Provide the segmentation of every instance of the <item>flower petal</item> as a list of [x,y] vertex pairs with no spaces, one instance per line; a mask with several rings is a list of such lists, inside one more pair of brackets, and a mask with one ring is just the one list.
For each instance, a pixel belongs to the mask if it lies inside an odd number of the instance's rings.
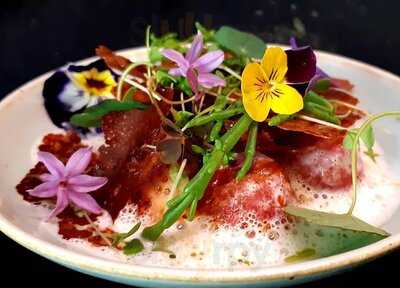
[[288,69],[286,74],[286,78],[288,82],[295,83],[302,83],[310,81],[312,77],[316,74],[316,57],[311,47],[309,46],[306,46],[286,51],[287,57],[287,63]]
[[307,95],[310,90],[314,88],[315,84],[320,80],[326,78],[321,75],[317,73],[313,76],[308,84],[306,89],[304,95]]
[[92,152],[90,148],[82,148],[73,153],[72,155],[69,159],[66,165],[65,170],[65,176],[73,176],[78,175],[84,173],[86,169],[90,162],[92,156]]
[[268,80],[261,66],[257,63],[251,63],[247,64],[242,74],[241,91],[242,89],[243,104],[246,111],[253,120],[260,122],[264,121],[267,117],[270,109],[270,105],[269,100],[267,96],[265,88],[268,87]]
[[108,181],[106,177],[98,177],[87,175],[78,175],[68,179],[68,187],[69,187],[73,190],[80,193],[84,193],[94,191],[100,188],[105,185]]
[[269,95],[271,100],[271,108],[275,113],[280,114],[290,115],[295,113],[303,109],[303,99],[300,93],[294,88],[286,84],[280,83],[274,85],[271,90]]
[[[300,50],[304,48],[304,46],[302,47],[298,47],[295,37],[291,37],[289,41],[290,45],[292,49],[292,50],[296,50],[300,49]],[[317,66],[316,69],[315,75],[319,75],[323,78],[329,78],[329,75],[326,73],[321,69]]]
[[57,180],[58,177],[55,176],[49,173],[43,173],[45,174],[41,174],[39,177],[40,180],[44,182],[48,182]]
[[98,204],[93,197],[87,194],[78,193],[72,192],[70,191],[68,195],[70,201],[80,208],[95,214],[100,214],[102,211],[102,209]]
[[272,48],[267,48],[263,57],[261,63],[262,68],[270,81],[283,82],[285,77],[286,72],[288,71],[287,56],[285,52],[282,48],[278,47],[270,47]]
[[42,198],[47,198],[54,197],[57,193],[59,181],[52,181],[48,182],[45,182],[35,187],[34,189],[28,190],[26,191],[32,196]]
[[206,88],[210,88],[218,86],[225,86],[225,80],[224,80],[217,76],[213,74],[209,73],[200,73],[198,76],[198,83],[202,86]]
[[296,38],[292,36],[291,38],[290,36],[289,42],[292,49],[297,49],[298,47],[297,43]]
[[187,69],[189,68],[189,62],[184,58],[182,54],[175,50],[171,49],[162,49],[161,52],[162,55],[168,59],[176,63],[183,73],[186,74]]
[[187,70],[187,78],[189,85],[194,93],[197,94],[198,90],[198,81],[196,73],[194,70],[194,69],[191,68]]
[[205,54],[196,60],[192,65],[192,67],[196,69],[200,73],[205,73],[213,71],[215,69],[222,63],[224,59],[224,55],[223,51],[219,50],[209,52]]
[[56,205],[54,209],[48,216],[47,219],[48,220],[58,215],[59,214],[68,206],[69,202],[68,197],[64,188],[59,187],[57,191],[57,200]]
[[59,178],[63,177],[65,168],[64,164],[59,160],[52,154],[48,152],[39,151],[38,154],[38,160],[43,163],[51,174]]
[[181,76],[185,76],[185,72],[184,74],[180,68],[172,68],[167,72],[171,75],[175,77]]
[[192,43],[190,47],[186,53],[185,58],[189,63],[193,63],[199,56],[203,48],[203,35],[200,33],[198,33],[194,38]]

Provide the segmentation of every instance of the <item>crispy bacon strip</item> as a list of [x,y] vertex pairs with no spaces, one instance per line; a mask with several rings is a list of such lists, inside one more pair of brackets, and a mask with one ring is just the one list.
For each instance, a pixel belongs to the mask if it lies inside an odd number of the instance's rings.
[[[116,54],[110,49],[105,46],[101,45],[95,49],[96,55],[103,59],[110,68],[116,69],[122,71],[126,69],[132,62],[128,59],[122,56]],[[146,66],[142,65],[135,67],[131,72],[131,75],[138,77],[142,79],[145,79],[144,73],[145,75],[146,71]]]
[[331,138],[338,137],[344,133],[342,130],[337,130],[337,129],[326,126],[312,122],[301,119],[295,119],[286,121],[279,125],[278,127],[284,130],[300,132],[322,138]]
[[[294,119],[285,122],[277,126],[283,130],[300,132],[322,138],[331,138],[340,137],[344,132],[330,127],[300,119]],[[338,100],[353,105],[358,105],[359,100],[350,94],[340,90],[334,89],[330,89],[319,94],[327,99],[334,100]],[[342,119],[341,125],[344,127],[349,127],[355,123],[359,119],[363,117],[359,112],[351,110],[351,108],[343,105],[337,104],[336,113],[338,115],[344,115],[348,114],[347,118]]]

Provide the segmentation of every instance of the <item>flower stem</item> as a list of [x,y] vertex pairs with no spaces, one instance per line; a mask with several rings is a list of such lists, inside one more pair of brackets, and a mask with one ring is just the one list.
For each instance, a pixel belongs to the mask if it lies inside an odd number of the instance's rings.
[[391,112],[385,112],[373,115],[368,120],[364,122],[358,130],[355,136],[351,152],[351,161],[352,183],[352,202],[350,207],[347,213],[348,215],[352,215],[356,204],[357,196],[357,155],[358,145],[360,138],[363,133],[371,124],[373,122],[381,118],[392,116],[400,116],[400,111],[393,111]]

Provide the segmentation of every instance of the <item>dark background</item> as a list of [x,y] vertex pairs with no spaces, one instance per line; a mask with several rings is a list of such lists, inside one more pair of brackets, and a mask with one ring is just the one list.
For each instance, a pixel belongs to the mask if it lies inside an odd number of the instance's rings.
[[[150,23],[157,34],[176,30],[182,37],[190,35],[193,31],[193,22],[199,21],[210,27],[216,27],[225,24],[256,33],[268,42],[277,42],[286,43],[291,34],[297,36],[303,44],[310,43],[316,48],[333,52],[374,64],[400,75],[400,39],[398,30],[400,26],[399,14],[400,2],[395,0],[375,1],[350,0],[346,1],[278,1],[269,0],[259,1],[150,1],[123,1],[117,0],[77,1],[51,1],[16,0],[0,2],[0,98],[30,79],[66,63],[93,55],[94,48],[99,44],[104,44],[113,49],[119,49],[143,45],[144,27]],[[29,284],[35,287],[61,284],[73,287],[124,287],[77,273],[52,263],[18,245],[0,233],[2,268],[2,281],[9,281],[14,284]],[[305,285],[303,287],[336,287],[365,282],[373,286],[397,282],[399,251],[347,273]],[[15,278],[15,273],[24,276]],[[57,283],[49,278],[57,278]]]

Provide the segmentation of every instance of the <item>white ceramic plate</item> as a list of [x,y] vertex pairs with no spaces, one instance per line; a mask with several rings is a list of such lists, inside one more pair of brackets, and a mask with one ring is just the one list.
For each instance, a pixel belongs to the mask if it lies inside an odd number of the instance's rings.
[[[175,269],[134,265],[102,258],[76,250],[60,239],[56,232],[44,228],[40,223],[43,216],[29,204],[23,201],[14,188],[31,166],[31,149],[41,136],[55,129],[47,116],[42,103],[41,91],[44,80],[50,76],[51,72],[34,79],[11,94],[0,103],[0,130],[2,134],[0,144],[0,227],[1,231],[20,244],[49,259],[76,270],[103,278],[132,285],[156,287],[174,287],[178,285],[219,286],[241,286],[245,284],[256,287],[279,286],[295,284],[325,276],[346,269],[384,254],[400,246],[400,210],[382,227],[391,232],[392,236],[371,245],[359,249],[333,256],[300,263],[283,265],[266,268],[249,268],[237,270],[228,269],[212,270]],[[361,106],[373,113],[392,110],[400,110],[400,78],[392,74],[366,64],[340,56],[318,52],[318,64],[330,74],[342,78],[350,79],[355,85],[355,95],[361,100]],[[378,137],[385,150],[386,158],[399,180],[400,170],[400,148],[400,130],[395,121],[384,121],[379,124]],[[121,51],[121,54],[137,61],[145,60],[146,52],[143,48]],[[94,59],[89,59],[82,62],[87,62]]]

